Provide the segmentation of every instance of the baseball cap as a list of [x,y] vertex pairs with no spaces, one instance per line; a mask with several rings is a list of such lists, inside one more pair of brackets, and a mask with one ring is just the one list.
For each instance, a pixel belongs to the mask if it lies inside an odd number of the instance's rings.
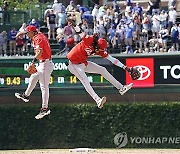
[[98,40],[98,44],[101,49],[106,49],[107,47],[107,41],[105,39],[101,38]]
[[33,24],[37,21],[35,19],[32,19],[32,24]]
[[32,31],[35,32],[37,31],[36,27],[32,25],[28,25],[30,26],[27,26],[25,30],[26,32],[27,33]]

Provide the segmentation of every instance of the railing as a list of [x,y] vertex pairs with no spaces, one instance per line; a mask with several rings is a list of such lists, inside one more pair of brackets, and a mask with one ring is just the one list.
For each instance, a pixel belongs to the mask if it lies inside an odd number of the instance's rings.
[[0,21],[1,25],[3,24],[4,25],[11,25],[9,24],[13,25],[17,25],[21,24],[25,22],[26,24],[27,20],[27,12],[23,11],[13,11],[9,10],[11,11],[0,11],[1,16],[2,14],[2,18],[1,20],[3,21]]

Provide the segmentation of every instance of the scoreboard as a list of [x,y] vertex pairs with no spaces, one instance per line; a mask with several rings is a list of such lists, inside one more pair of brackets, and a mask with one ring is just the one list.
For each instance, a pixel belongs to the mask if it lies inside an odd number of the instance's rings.
[[[115,57],[121,61],[121,62],[129,67],[135,67],[141,72],[141,77],[137,80],[132,80],[127,72],[120,68],[114,65],[109,61],[100,57],[96,56],[90,57],[88,60],[96,63],[100,65],[105,67],[109,72],[115,78],[124,85],[133,82],[133,88],[153,88],[159,86],[180,86],[180,73],[179,54],[168,54],[163,53],[163,55],[159,54],[149,55],[151,54],[145,55],[112,55]],[[34,57],[19,57],[15,58],[12,57],[0,58],[0,92],[2,88],[10,89],[17,88],[26,89],[29,82],[30,75],[26,71],[31,62]],[[54,56],[53,58],[54,68],[53,72],[50,78],[50,88],[66,88],[64,89],[73,88],[78,89],[83,87],[82,83],[71,73],[69,71],[67,67],[68,59],[64,57]],[[91,84],[95,88],[105,88],[111,89],[115,87],[108,82],[104,77],[99,74],[87,74],[88,78]]]
[[[29,82],[29,78],[30,76],[26,71],[29,65],[30,65],[33,58],[34,57],[30,58],[16,57],[18,58],[1,58],[0,61],[0,88],[10,88],[8,89],[15,88],[26,88]],[[55,88],[77,88],[82,87],[82,85],[75,75],[74,76],[71,72],[70,73],[67,67],[68,60],[64,57],[53,57],[54,69],[52,74],[50,78],[50,85],[48,86]],[[105,79],[100,75],[98,74],[89,74],[87,73],[88,78],[92,86],[103,87],[101,86],[112,87],[112,85]],[[112,74],[113,74],[113,68],[111,63],[107,60],[99,57],[95,57],[95,58],[90,59],[90,61],[93,61],[103,66]],[[36,65],[38,66],[38,62]]]

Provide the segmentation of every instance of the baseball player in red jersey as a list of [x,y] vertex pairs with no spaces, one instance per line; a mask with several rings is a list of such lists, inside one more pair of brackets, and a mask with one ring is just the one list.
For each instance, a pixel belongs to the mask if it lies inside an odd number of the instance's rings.
[[[32,41],[32,47],[33,45],[35,55],[33,60],[32,62],[32,66],[35,62],[39,62],[39,64],[37,68],[37,72],[31,75],[29,79],[29,83],[27,88],[25,92],[23,94],[15,93],[15,95],[16,97],[21,99],[25,102],[27,102],[29,101],[29,97],[31,93],[35,87],[39,79],[39,81],[42,94],[42,107],[39,114],[35,116],[36,119],[40,119],[44,117],[45,116],[50,114],[50,110],[48,109],[49,93],[49,85],[50,77],[54,67],[51,56],[52,55],[50,46],[49,41],[45,35],[37,30],[35,26],[29,25],[31,26],[27,26],[24,34],[26,34]],[[20,36],[22,33],[21,31],[21,33]]]
[[[89,36],[84,34],[84,33],[79,34],[82,36],[82,41],[75,46],[67,55],[68,60],[69,58],[69,63],[68,67],[69,71],[77,77],[81,82],[85,88],[86,90],[95,101],[97,104],[98,108],[102,108],[104,104],[106,101],[106,97],[104,97],[100,98],[95,92],[91,86],[87,76],[85,72],[91,73],[100,74],[118,89],[120,94],[122,95],[128,91],[133,86],[133,82],[128,85],[124,85],[124,86],[113,77],[106,69],[106,68],[99,65],[93,62],[89,61],[87,61],[88,56],[94,55],[98,55],[110,61],[115,65],[120,67],[128,71],[129,69],[128,67],[123,64],[117,59],[108,54],[107,50],[107,42],[105,39],[101,38],[98,39],[98,37],[94,35]],[[75,31],[79,30],[78,27]]]

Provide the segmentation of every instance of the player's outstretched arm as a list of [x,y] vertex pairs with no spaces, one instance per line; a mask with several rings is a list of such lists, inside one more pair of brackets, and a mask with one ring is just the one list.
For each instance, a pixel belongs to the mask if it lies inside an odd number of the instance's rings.
[[117,59],[115,58],[110,55],[109,55],[105,58],[107,59],[113,63],[115,65],[127,71],[128,71],[129,74],[133,80],[135,80],[139,79],[141,75],[137,68],[133,67],[128,67],[122,63]]
[[117,66],[125,70],[128,70],[128,67],[126,66],[117,59],[113,57],[110,55],[109,55],[105,58],[108,59],[110,61],[112,61],[110,62]]

